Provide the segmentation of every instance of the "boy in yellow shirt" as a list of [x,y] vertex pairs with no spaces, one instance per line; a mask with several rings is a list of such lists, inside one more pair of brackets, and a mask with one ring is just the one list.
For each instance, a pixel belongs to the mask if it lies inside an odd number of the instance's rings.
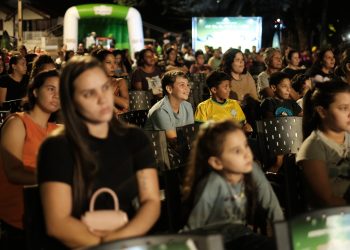
[[205,122],[209,120],[220,121],[228,119],[231,119],[240,124],[241,124],[244,131],[249,133],[252,132],[252,127],[246,122],[246,118],[240,106],[238,101],[229,98],[230,90],[230,77],[225,72],[221,71],[213,71],[207,76],[206,83],[208,87],[212,97],[202,102],[197,106],[195,114],[195,122],[201,123]]

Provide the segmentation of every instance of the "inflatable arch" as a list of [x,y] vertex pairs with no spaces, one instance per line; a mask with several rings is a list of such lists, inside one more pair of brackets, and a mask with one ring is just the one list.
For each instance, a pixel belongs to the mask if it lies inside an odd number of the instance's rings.
[[[63,40],[66,45],[68,50],[72,50],[76,51],[78,42],[78,23],[80,19],[94,19],[92,18],[111,19],[117,21],[126,21],[129,40],[127,47],[130,49],[130,54],[133,59],[134,53],[143,49],[144,47],[144,42],[142,22],[140,14],[135,8],[111,4],[87,4],[85,5],[81,5],[70,7],[66,12],[64,18],[64,29]],[[113,26],[113,23],[109,24]],[[94,30],[98,33],[98,31]]]

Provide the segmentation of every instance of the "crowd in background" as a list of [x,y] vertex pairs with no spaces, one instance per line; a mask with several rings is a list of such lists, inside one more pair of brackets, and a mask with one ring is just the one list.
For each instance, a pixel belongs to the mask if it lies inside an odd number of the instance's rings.
[[[39,183],[42,193],[44,212],[49,234],[68,247],[79,247],[117,239],[145,234],[159,217],[160,209],[158,181],[150,143],[140,129],[128,127],[117,119],[119,115],[129,111],[129,91],[149,91],[153,97],[144,130],[164,130],[170,143],[177,139],[176,128],[195,123],[204,124],[195,141],[190,163],[185,173],[183,191],[184,197],[193,206],[183,231],[194,230],[229,221],[246,225],[250,223],[252,215],[259,209],[265,210],[267,219],[273,222],[284,217],[280,204],[263,172],[279,173],[284,160],[283,154],[270,159],[270,164],[262,171],[255,161],[246,139],[256,133],[255,121],[282,116],[303,116],[304,142],[297,156],[297,163],[301,166],[311,194],[308,198],[311,207],[316,208],[349,204],[350,162],[350,47],[334,48],[322,48],[311,51],[292,48],[263,48],[258,51],[256,47],[242,51],[238,48],[231,48],[226,51],[208,46],[201,50],[194,51],[188,43],[174,37],[164,37],[163,43],[146,44],[145,48],[131,56],[128,49],[104,48],[100,45],[92,45],[87,48],[80,42],[76,51],[68,50],[63,46],[54,56],[37,47],[29,50],[23,45],[15,51],[2,50],[0,65],[0,105],[8,101],[20,99],[29,105],[28,111],[11,115],[1,128],[1,149],[3,167],[1,184],[9,193],[0,197],[0,217],[3,227],[21,237],[23,226],[21,219],[23,208],[21,186]],[[121,203],[131,219],[125,227],[113,233],[88,231],[78,218],[86,208],[88,197],[96,187],[107,185],[114,189],[118,189],[114,181],[123,183],[124,179],[133,178],[132,193],[140,196],[141,207],[136,214],[128,203],[130,199],[126,192],[121,192]],[[202,87],[208,89],[209,96],[194,108],[188,101],[191,90],[190,75],[201,74],[205,76],[205,83]],[[253,249],[249,238],[231,238],[228,247],[239,244],[242,249]],[[273,249],[273,243],[254,235],[252,241],[258,249]],[[64,132],[60,132],[53,138],[45,140],[49,133],[58,127],[60,123],[64,124]],[[17,208],[11,212],[11,205],[1,210],[11,191],[14,199],[12,206]],[[114,158],[123,159],[124,169],[114,170]],[[118,149],[117,156],[111,151],[111,147]],[[65,167],[61,169],[60,161],[64,161]],[[34,143],[27,138],[36,138]]]

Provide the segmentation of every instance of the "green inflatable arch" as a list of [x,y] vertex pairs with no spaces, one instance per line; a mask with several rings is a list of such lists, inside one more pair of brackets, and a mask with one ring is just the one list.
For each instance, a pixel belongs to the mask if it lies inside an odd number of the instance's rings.
[[109,4],[86,4],[70,7],[66,12],[64,18],[64,31],[63,38],[64,42],[67,46],[67,49],[76,51],[78,42],[82,40],[87,34],[93,31],[97,32],[97,36],[106,37],[112,36],[116,41],[115,47],[120,48],[130,48],[130,56],[134,57],[134,53],[143,49],[144,47],[144,41],[141,16],[137,10],[131,7]]

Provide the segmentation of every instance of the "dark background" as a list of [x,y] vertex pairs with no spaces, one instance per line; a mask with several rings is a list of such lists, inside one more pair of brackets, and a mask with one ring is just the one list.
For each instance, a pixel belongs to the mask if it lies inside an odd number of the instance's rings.
[[[64,16],[65,11],[70,7],[81,4],[94,3],[112,3],[132,6],[137,9],[140,13],[144,22],[151,25],[145,25],[145,37],[152,37],[160,41],[164,31],[182,33],[186,33],[187,36],[191,36],[191,17],[196,16],[200,17],[227,16],[263,16],[263,32],[262,43],[263,47],[271,46],[273,34],[275,30],[274,25],[277,18],[281,19],[283,23],[282,36],[283,34],[282,45],[288,45],[298,49],[310,48],[314,46],[320,47],[328,45],[336,47],[349,42],[345,38],[346,34],[350,32],[350,15],[345,0],[234,0],[115,0],[105,1],[93,0],[23,0],[23,2],[31,5],[48,13],[52,16]],[[16,7],[17,0],[1,0]],[[153,24],[156,28],[150,28]]]

